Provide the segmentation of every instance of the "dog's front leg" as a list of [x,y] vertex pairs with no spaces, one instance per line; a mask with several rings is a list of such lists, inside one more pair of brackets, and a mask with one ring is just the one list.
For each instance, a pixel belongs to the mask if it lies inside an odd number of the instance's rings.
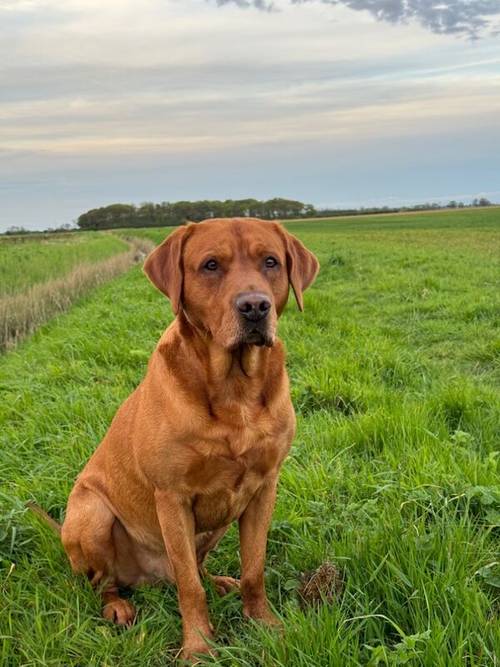
[[191,659],[195,653],[207,653],[211,650],[203,638],[211,638],[212,634],[209,619],[205,592],[200,579],[196,554],[195,541],[195,525],[194,518],[190,504],[185,499],[172,492],[157,490],[155,496],[157,513],[168,556],[173,566],[183,627],[183,649],[182,658]]
[[264,574],[267,540],[267,536],[275,503],[278,474],[267,480],[253,497],[239,520],[241,563],[241,594],[243,602],[243,611],[245,616],[259,620],[270,625],[281,626],[281,622],[270,610],[265,589]]

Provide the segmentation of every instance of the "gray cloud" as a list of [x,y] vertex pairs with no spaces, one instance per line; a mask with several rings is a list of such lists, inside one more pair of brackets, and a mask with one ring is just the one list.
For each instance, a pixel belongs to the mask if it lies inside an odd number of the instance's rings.
[[238,7],[246,9],[252,7],[262,10],[267,11],[273,11],[274,5],[272,1],[267,2],[266,0],[216,0],[216,4],[219,6],[223,6],[229,4],[236,4]]
[[[394,23],[406,23],[412,21],[417,21],[424,27],[437,34],[452,34],[460,35],[475,39],[485,32],[496,32],[496,27],[492,25],[490,18],[500,14],[500,0],[423,0],[318,0],[324,4],[333,5],[343,5],[351,9],[359,11],[368,11],[378,20]],[[216,0],[217,5],[235,4],[240,7],[247,8],[251,6],[269,11],[274,8],[273,3],[262,0]],[[315,0],[289,0],[293,4],[306,4]]]
[[[228,0],[150,0],[143,4],[130,0],[40,0],[0,0],[0,187],[2,203],[0,230],[12,224],[39,227],[67,222],[86,209],[115,201],[173,200],[254,196],[266,198],[280,194],[320,204],[353,204],[386,203],[390,198],[424,200],[436,192],[451,193],[498,189],[496,145],[500,142],[500,56],[496,39],[470,43],[450,38],[437,40],[432,32],[473,36],[492,32],[499,1],[474,0],[470,2],[397,0]],[[393,29],[391,25],[411,21],[411,28]],[[419,27],[418,20],[429,28],[425,34]]]

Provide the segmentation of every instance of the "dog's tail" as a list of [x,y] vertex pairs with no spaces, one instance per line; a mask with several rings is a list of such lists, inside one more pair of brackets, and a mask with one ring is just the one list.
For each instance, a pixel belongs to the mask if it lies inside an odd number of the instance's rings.
[[61,535],[61,525],[55,520],[41,507],[32,501],[27,501],[26,505],[29,509],[38,515],[56,534]]

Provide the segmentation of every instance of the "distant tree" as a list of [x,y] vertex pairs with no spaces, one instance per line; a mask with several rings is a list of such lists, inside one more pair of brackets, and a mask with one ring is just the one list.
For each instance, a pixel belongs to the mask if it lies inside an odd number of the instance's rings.
[[13,225],[8,228],[5,232],[6,235],[12,235],[29,234],[29,230],[25,229],[24,227],[20,226]]
[[453,208],[451,209],[457,208],[458,204],[457,205],[457,201],[453,200],[451,200],[447,205],[448,208]]
[[478,206],[482,206],[482,207],[491,205],[491,202],[486,198],[483,197],[479,199]]
[[131,218],[132,218],[131,222],[137,226],[142,227],[151,226],[155,225],[157,217],[156,214],[156,204],[149,202],[143,203],[132,212]]
[[113,204],[108,206],[90,210],[78,217],[77,224],[82,229],[98,229],[115,228],[133,226],[138,223],[138,217],[136,212],[136,208],[132,205],[118,204]]
[[48,233],[63,233],[70,232],[75,230],[75,225],[72,223],[64,223],[59,226],[54,228],[49,228],[45,231]]

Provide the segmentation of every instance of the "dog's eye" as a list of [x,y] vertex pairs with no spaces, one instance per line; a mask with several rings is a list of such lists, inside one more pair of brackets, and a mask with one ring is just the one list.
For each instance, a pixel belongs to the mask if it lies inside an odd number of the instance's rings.
[[218,266],[217,260],[211,259],[204,264],[204,269],[208,270],[209,271],[213,271],[217,270]]
[[268,256],[265,260],[265,264],[266,268],[272,268],[278,265],[278,261],[273,257],[272,256]]

